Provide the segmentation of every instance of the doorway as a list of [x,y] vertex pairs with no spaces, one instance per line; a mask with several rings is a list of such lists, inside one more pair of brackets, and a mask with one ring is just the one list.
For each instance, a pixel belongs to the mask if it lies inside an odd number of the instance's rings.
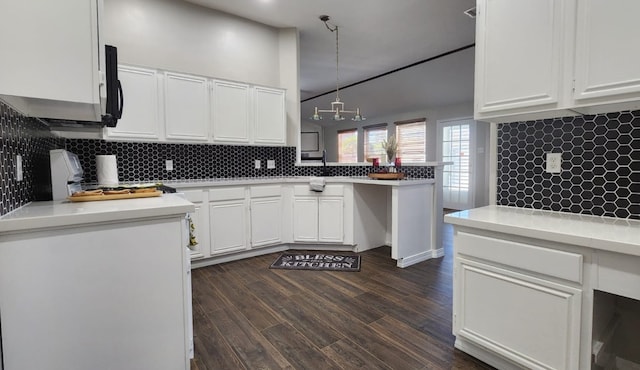
[[460,210],[473,208],[474,202],[473,181],[474,157],[470,154],[475,152],[475,129],[474,120],[470,118],[438,121],[438,141],[439,145],[438,154],[438,161],[449,162],[453,163],[444,167],[443,172],[443,208]]

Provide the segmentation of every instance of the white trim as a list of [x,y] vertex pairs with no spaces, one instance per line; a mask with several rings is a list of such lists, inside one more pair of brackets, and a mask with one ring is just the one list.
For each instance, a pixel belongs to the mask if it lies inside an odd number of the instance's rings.
[[489,182],[488,186],[489,190],[489,204],[492,205],[497,203],[497,190],[498,192],[497,183],[497,145],[498,137],[497,123],[491,121],[490,125],[490,129],[489,158]]
[[404,268],[429,259],[433,258],[432,253],[432,251],[426,251],[414,255],[402,258],[397,259],[397,267]]

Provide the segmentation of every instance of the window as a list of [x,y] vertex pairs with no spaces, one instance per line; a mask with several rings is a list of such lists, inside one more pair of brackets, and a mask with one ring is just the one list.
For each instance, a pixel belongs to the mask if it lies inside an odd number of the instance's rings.
[[338,162],[343,163],[352,163],[357,162],[357,150],[358,146],[357,133],[357,129],[352,129],[350,130],[346,130],[338,131]]
[[387,130],[386,123],[382,125],[368,126],[364,128],[364,153],[365,161],[367,161],[371,158],[379,158],[381,164],[387,162],[387,158],[386,153],[382,145],[383,141],[387,140]]
[[422,118],[415,120],[396,122],[396,136],[398,143],[397,157],[400,157],[403,163],[414,162],[426,162],[426,118]]

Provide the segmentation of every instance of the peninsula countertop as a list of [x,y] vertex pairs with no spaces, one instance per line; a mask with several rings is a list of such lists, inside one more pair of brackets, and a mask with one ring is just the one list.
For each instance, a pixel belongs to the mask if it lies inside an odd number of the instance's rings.
[[[249,178],[222,178],[189,180],[165,180],[160,182],[166,185],[177,188],[195,188],[202,187],[255,185],[281,183],[309,183],[311,176],[284,176],[280,177],[275,176],[271,177]],[[366,176],[329,176],[324,177],[326,184],[337,183],[366,184],[374,185],[395,186],[411,186],[425,184],[434,184],[436,179],[422,178],[411,178],[400,180],[379,180],[371,179]]]
[[518,235],[537,239],[582,246],[595,249],[632,255],[640,257],[640,221],[636,220],[586,215],[552,211],[492,205],[453,213],[445,216],[445,222],[456,225],[498,232]]
[[158,197],[129,199],[87,202],[47,201],[33,202],[5,215],[0,218],[0,233],[34,230],[46,228],[72,226],[78,226],[90,224],[129,220],[151,217],[159,217],[186,213],[195,211],[194,205],[179,195],[173,194],[165,194]]

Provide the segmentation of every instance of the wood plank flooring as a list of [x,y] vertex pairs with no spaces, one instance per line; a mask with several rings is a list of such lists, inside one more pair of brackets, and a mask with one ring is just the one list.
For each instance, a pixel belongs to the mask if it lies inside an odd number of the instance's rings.
[[426,261],[404,269],[397,268],[390,256],[390,248],[383,247],[362,253],[362,268],[360,272],[350,272],[273,270],[268,268],[279,254],[272,254],[193,270],[193,294],[195,358],[192,362],[192,369],[403,369],[492,369],[488,365],[453,348],[454,337],[451,333],[452,287],[452,230],[450,225],[444,225],[445,258]]

